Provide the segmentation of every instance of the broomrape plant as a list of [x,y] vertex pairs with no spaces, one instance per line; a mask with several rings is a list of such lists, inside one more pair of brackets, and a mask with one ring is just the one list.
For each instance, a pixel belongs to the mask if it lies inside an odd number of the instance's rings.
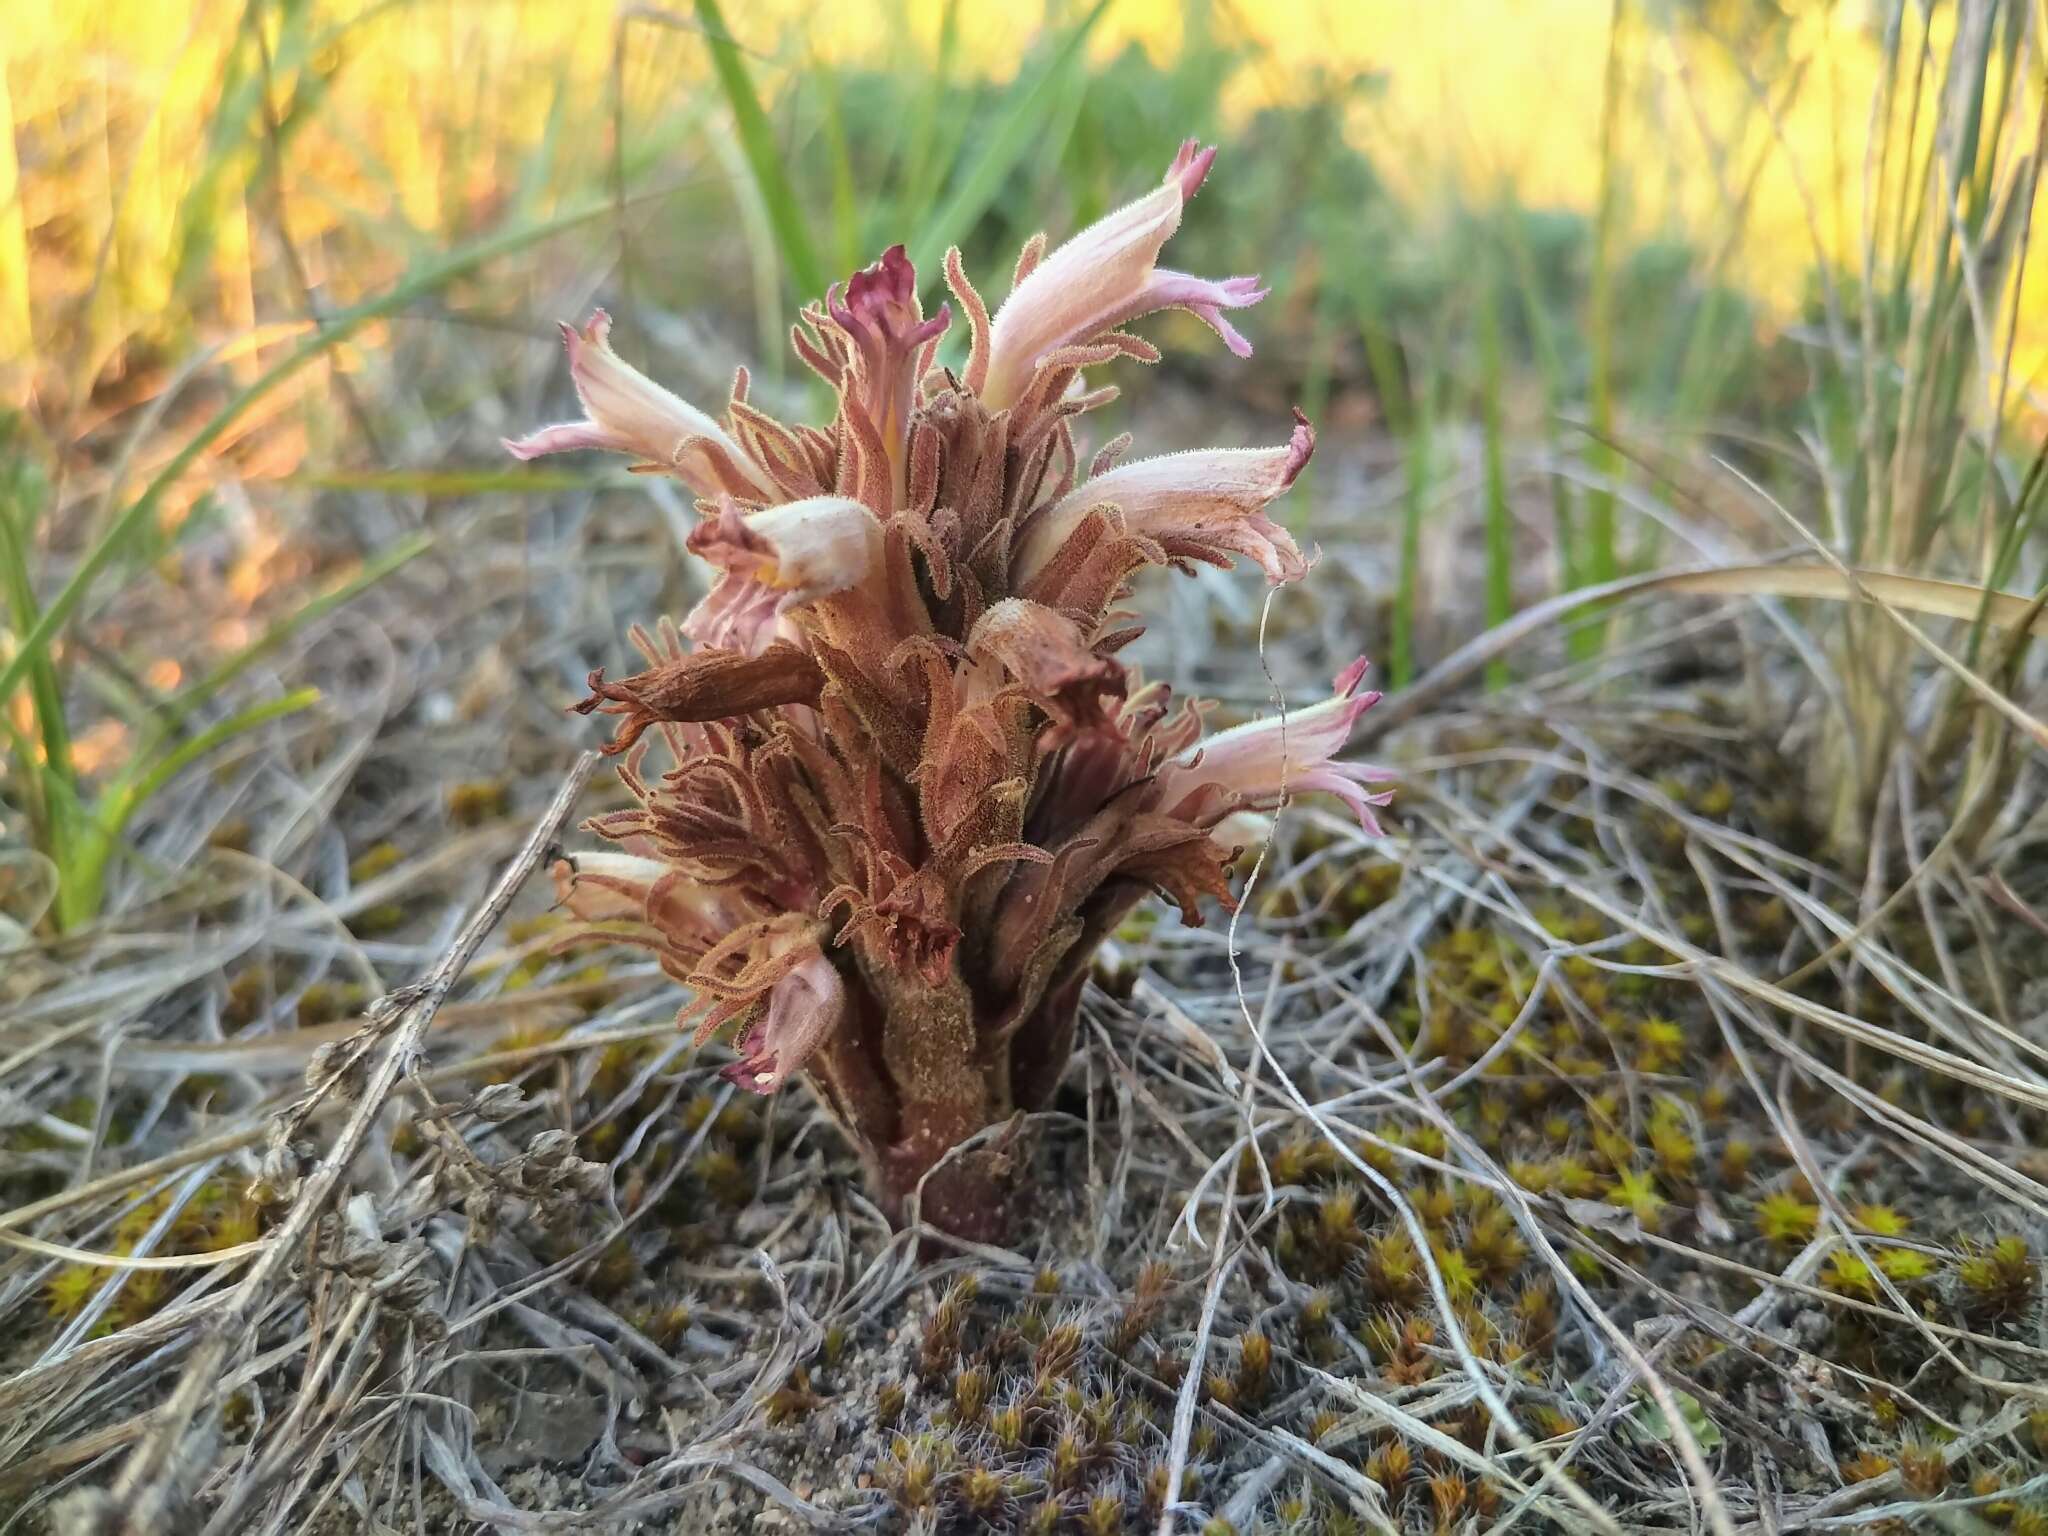
[[1343,670],[1328,701],[1204,737],[1204,707],[1115,659],[1143,628],[1115,607],[1142,566],[1253,561],[1275,585],[1304,576],[1310,562],[1266,510],[1309,461],[1315,435],[1300,412],[1288,441],[1269,449],[1192,451],[1121,464],[1127,435],[1083,463],[1074,421],[1117,392],[1082,386],[1083,369],[1159,353],[1122,326],[1162,308],[1193,312],[1241,357],[1251,349],[1226,316],[1264,296],[1255,278],[1201,279],[1156,265],[1216,153],[1186,142],[1157,188],[1048,254],[1043,235],[1025,245],[1009,298],[992,317],[952,249],[945,276],[970,332],[964,371],[934,366],[951,307],[926,318],[902,246],[804,310],[792,344],[839,397],[829,426],[784,426],[750,404],[742,369],[722,420],[691,407],[617,358],[603,313],[563,333],[585,418],[506,444],[518,458],[589,448],[620,452],[689,486],[704,513],[687,544],[718,573],[709,593],[680,624],[633,632],[648,669],[616,682],[595,671],[579,711],[616,716],[620,776],[637,805],[587,824],[618,849],[560,860],[553,877],[583,936],[645,945],[694,996],[682,1013],[701,1039],[734,1025],[737,1085],[765,1095],[802,1074],[846,1127],[884,1209],[973,1237],[999,1234],[1010,1210],[1012,1156],[999,1144],[947,1157],[963,1140],[1049,1101],[1072,1050],[1080,989],[1096,946],[1149,891],[1161,891],[1198,925],[1205,896],[1231,907],[1232,813],[1274,808],[1293,790],[1334,793],[1371,829],[1385,774],[1334,758],[1377,693],[1363,691],[1364,659]]

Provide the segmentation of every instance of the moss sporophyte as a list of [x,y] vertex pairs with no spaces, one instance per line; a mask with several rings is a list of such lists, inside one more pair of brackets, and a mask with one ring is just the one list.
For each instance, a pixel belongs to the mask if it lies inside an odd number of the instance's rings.
[[1294,482],[1315,447],[1305,416],[1276,447],[1178,453],[1123,463],[1128,436],[1084,459],[1075,423],[1116,391],[1082,383],[1084,370],[1160,355],[1124,325],[1165,308],[1192,312],[1241,357],[1251,349],[1227,317],[1264,296],[1256,278],[1200,279],[1156,264],[1216,153],[1187,142],[1157,188],[1053,250],[1032,239],[994,316],[950,251],[944,277],[967,322],[964,366],[936,366],[952,306],[926,317],[900,245],[805,309],[791,341],[838,397],[827,426],[785,426],[752,405],[742,370],[722,418],[697,410],[621,361],[604,314],[563,332],[584,417],[506,445],[518,457],[600,448],[681,481],[700,501],[689,549],[714,569],[711,591],[680,623],[633,631],[648,669],[616,682],[594,672],[581,710],[618,716],[619,773],[636,804],[588,824],[616,847],[561,860],[554,879],[587,937],[643,944],[693,995],[683,1013],[702,1037],[733,1026],[736,1085],[765,1095],[802,1075],[838,1116],[892,1216],[921,1191],[922,1218],[965,1235],[999,1233],[1010,1212],[1012,1151],[998,1134],[959,1154],[960,1143],[1048,1103],[1072,1049],[1078,1000],[1093,950],[1154,889],[1200,924],[1204,897],[1231,907],[1232,813],[1271,808],[1301,790],[1335,794],[1371,829],[1385,774],[1334,759],[1376,694],[1363,689],[1364,660],[1343,669],[1327,701],[1204,736],[1204,707],[1116,659],[1143,627],[1119,606],[1142,567],[1254,562],[1273,585],[1301,578],[1312,562],[1265,509]]

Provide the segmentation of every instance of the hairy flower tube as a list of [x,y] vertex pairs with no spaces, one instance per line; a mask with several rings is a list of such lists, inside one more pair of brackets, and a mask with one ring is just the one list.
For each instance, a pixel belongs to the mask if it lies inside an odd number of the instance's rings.
[[563,330],[584,418],[506,444],[517,457],[600,448],[682,481],[700,500],[688,548],[712,569],[710,592],[681,622],[632,632],[648,666],[615,682],[595,672],[580,710],[618,717],[612,751],[633,804],[587,824],[616,848],[561,860],[553,876],[584,937],[644,945],[691,994],[682,1016],[702,1039],[730,1025],[736,1085],[761,1094],[806,1080],[848,1132],[883,1208],[971,1237],[999,1236],[1011,1212],[1015,1158],[998,1136],[960,1144],[1050,1100],[1072,1050],[1078,1002],[1092,953],[1139,900],[1160,891],[1198,925],[1206,897],[1231,907],[1232,818],[1308,790],[1339,796],[1370,829],[1386,775],[1336,759],[1371,694],[1362,660],[1343,670],[1328,701],[1204,736],[1202,710],[1116,658],[1143,628],[1117,607],[1144,566],[1255,563],[1273,584],[1300,579],[1311,563],[1268,510],[1311,457],[1315,433],[1301,415],[1280,444],[1119,461],[1127,438],[1084,459],[1075,424],[1116,390],[1083,387],[1083,371],[1159,354],[1124,326],[1159,308],[1191,310],[1241,356],[1251,349],[1224,315],[1263,296],[1255,278],[1201,279],[1156,264],[1215,156],[1188,142],[1156,189],[1047,254],[1042,236],[1026,245],[1008,299],[992,316],[952,250],[944,274],[967,325],[964,364],[937,366],[951,306],[927,318],[901,246],[803,310],[794,349],[837,392],[837,412],[825,427],[784,425],[750,404],[743,371],[720,419],[691,406],[631,368],[611,349],[606,315]]

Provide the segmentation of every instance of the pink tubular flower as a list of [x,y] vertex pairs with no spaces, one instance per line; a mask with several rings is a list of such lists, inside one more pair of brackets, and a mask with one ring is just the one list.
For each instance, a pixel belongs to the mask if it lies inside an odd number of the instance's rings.
[[573,383],[587,415],[585,421],[547,426],[519,440],[505,440],[504,447],[521,461],[559,452],[593,449],[627,454],[675,474],[699,496],[728,492],[752,498],[771,494],[767,481],[717,422],[621,360],[609,345],[610,316],[598,308],[582,331],[564,322],[560,327],[569,355]]
[[1295,429],[1287,446],[1271,449],[1190,451],[1143,460],[1110,470],[1079,486],[1026,524],[1012,560],[1012,579],[1017,589],[1027,589],[1094,507],[1112,503],[1120,510],[1127,533],[1156,542],[1171,560],[1199,559],[1228,566],[1232,554],[1255,561],[1274,585],[1304,576],[1309,566],[1290,534],[1267,516],[1263,509],[1291,485],[1313,453],[1315,436],[1306,418],[1297,410]]
[[551,869],[558,901],[584,922],[646,921],[647,894],[654,884],[672,873],[668,865],[658,860],[626,853],[599,851],[556,860]]
[[1388,782],[1391,776],[1382,768],[1332,760],[1345,744],[1358,718],[1382,697],[1377,691],[1359,691],[1369,663],[1361,657],[1335,679],[1333,697],[1319,704],[1241,725],[1206,738],[1160,771],[1152,790],[1157,808],[1183,820],[1211,823],[1237,810],[1273,808],[1293,794],[1319,790],[1343,799],[1369,833],[1380,831],[1372,809],[1390,802],[1391,792],[1367,793],[1364,786]]
[[550,871],[558,902],[583,922],[643,924],[661,936],[661,948],[693,958],[750,918],[747,906],[725,890],[690,879],[662,860],[624,852],[596,851],[556,860]]
[[915,272],[901,244],[890,247],[876,263],[852,275],[842,290],[836,286],[826,295],[825,310],[850,343],[857,358],[857,378],[842,380],[842,390],[863,418],[864,428],[878,435],[892,476],[887,511],[902,496],[907,438],[914,401],[915,374],[919,353],[946,331],[951,311],[944,304],[930,320],[923,317],[917,296]]
[[723,1069],[720,1075],[742,1089],[762,1095],[774,1093],[846,1017],[848,1002],[844,982],[829,958],[814,943],[795,966],[770,988],[764,1009],[740,1032],[734,1046],[741,1059]]
[[722,572],[710,592],[684,620],[681,632],[697,643],[759,655],[774,638],[780,617],[794,608],[853,589],[866,582],[879,561],[881,525],[864,504],[846,497],[828,496],[783,503],[745,516],[727,499],[717,514],[692,530],[687,547]]
[[1144,314],[1172,306],[1189,310],[1209,324],[1237,356],[1249,356],[1250,344],[1223,319],[1222,310],[1245,307],[1265,296],[1254,276],[1215,281],[1155,268],[1160,250],[1179,225],[1184,204],[1202,184],[1216,153],[1189,140],[1182,145],[1159,188],[1098,221],[1047,257],[1019,283],[993,318],[989,370],[980,395],[991,410],[1011,405],[1023,394],[1042,360],[1062,347],[1087,341]]

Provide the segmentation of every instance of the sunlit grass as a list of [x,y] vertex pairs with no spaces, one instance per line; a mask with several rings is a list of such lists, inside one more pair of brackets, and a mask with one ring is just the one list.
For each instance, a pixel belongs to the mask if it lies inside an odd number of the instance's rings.
[[[725,15],[676,6],[676,28],[619,24],[617,8],[591,0],[469,5],[290,0],[263,6],[24,0],[9,8],[7,95],[20,183],[0,150],[0,338],[0,358],[21,356],[22,324],[44,365],[91,378],[133,331],[171,341],[179,323],[247,325],[266,282],[251,228],[282,211],[320,292],[343,304],[393,278],[406,244],[476,227],[533,169],[535,149],[550,146],[538,193],[557,197],[603,185],[619,121],[643,152],[660,150],[655,126],[713,78],[719,56],[697,28],[711,15],[728,25],[788,153],[816,154],[820,136],[847,132],[831,86],[841,68],[879,66],[963,79],[1007,78],[1028,65],[1031,40],[1080,21],[1091,7],[1053,2],[976,9],[972,25],[947,27],[948,0],[857,0],[828,7],[760,0]],[[1816,243],[1845,271],[1856,267],[1865,187],[1855,155],[1888,57],[1882,36],[1853,6],[1800,7],[1796,21],[1761,35],[1743,5],[1708,5],[1678,33],[1648,15],[1624,29],[1610,71],[1608,6],[1577,0],[1525,0],[1507,26],[1484,0],[1418,7],[1393,0],[1296,0],[1249,8],[1118,0],[1088,28],[1086,55],[1099,65],[1135,42],[1167,61],[1199,34],[1235,59],[1216,95],[1214,126],[1234,130],[1263,108],[1337,94],[1349,136],[1420,215],[1448,197],[1483,203],[1506,187],[1523,205],[1591,211],[1602,206],[1603,103],[1610,74],[1622,89],[1610,130],[1624,160],[1616,218],[1629,238],[1679,231],[1723,253],[1724,274],[1785,315],[1805,300]],[[2014,372],[2031,382],[2048,346],[2048,279],[2033,276]],[[1909,16],[1900,47],[1943,46],[1955,9],[1941,6],[1925,41]],[[2038,50],[2010,105],[2021,120],[2043,90]],[[272,140],[284,149],[275,186],[267,185]]]

